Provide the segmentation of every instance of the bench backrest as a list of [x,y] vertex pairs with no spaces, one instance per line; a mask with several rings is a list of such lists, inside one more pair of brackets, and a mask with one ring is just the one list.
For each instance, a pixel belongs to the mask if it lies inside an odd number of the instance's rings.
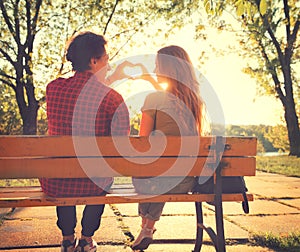
[[222,176],[255,176],[256,162],[255,162],[257,139],[253,137],[178,137],[174,136],[162,137],[127,137],[123,136],[113,137],[35,136],[0,136],[0,179],[19,178],[39,178],[43,177],[54,178],[102,177],[111,176],[115,177],[126,176],[199,176],[210,176],[221,160],[223,168]]

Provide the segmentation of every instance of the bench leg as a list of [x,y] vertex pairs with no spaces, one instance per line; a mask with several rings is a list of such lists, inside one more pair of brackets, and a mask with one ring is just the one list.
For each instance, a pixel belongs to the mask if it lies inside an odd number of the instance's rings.
[[194,249],[192,252],[200,252],[202,246],[203,238],[203,231],[204,227],[203,222],[203,218],[202,203],[200,202],[195,202],[196,214],[197,225],[196,228],[196,239]]
[[225,149],[225,145],[224,140],[222,136],[217,136],[216,143],[216,148],[217,166],[215,176],[216,174],[215,181],[214,189],[215,197],[215,217],[217,236],[217,251],[220,252],[226,252],[225,242],[224,227],[223,215],[222,194],[222,177],[221,172],[223,168],[223,165],[221,161],[224,149]]
[[216,223],[217,239],[217,251],[220,252],[226,252],[225,241],[224,228],[223,215],[222,200],[215,199],[215,219]]
[[203,240],[203,229],[208,234],[214,246],[216,251],[218,251],[217,247],[218,247],[217,235],[211,227],[206,227],[203,223],[203,218],[202,203],[200,202],[195,202],[196,209],[197,225],[196,233],[197,231],[196,238],[194,249],[192,252],[200,252],[202,246]]
[[225,242],[224,227],[223,213],[222,196],[222,185],[221,174],[221,170],[218,166],[216,176],[215,193],[215,217],[217,236],[217,251],[220,252],[226,252]]

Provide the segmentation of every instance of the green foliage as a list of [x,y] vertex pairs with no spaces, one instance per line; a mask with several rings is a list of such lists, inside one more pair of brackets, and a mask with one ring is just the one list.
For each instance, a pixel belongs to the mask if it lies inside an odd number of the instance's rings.
[[[109,49],[112,58],[126,56],[129,49],[145,45],[156,36],[163,32],[167,37],[174,27],[181,27],[191,21],[193,13],[199,9],[203,2],[182,0],[174,1],[132,1],[126,0],[120,1],[108,0],[110,1],[91,0],[85,1],[84,5],[78,0],[65,2],[57,0],[41,0],[41,5],[39,10],[38,1],[22,0],[24,1],[1,1],[1,9],[0,22],[4,24],[0,28],[0,62],[2,67],[0,71],[0,85],[8,87],[16,92],[16,83],[19,83],[18,104],[13,92],[5,98],[1,110],[1,117],[4,122],[1,132],[6,133],[20,132],[18,127],[22,124],[16,106],[36,99],[40,108],[37,115],[39,124],[38,134],[44,134],[47,130],[46,119],[44,105],[45,86],[50,80],[70,72],[70,65],[66,63],[64,58],[66,41],[75,33],[82,30],[90,30],[102,33],[110,40]],[[278,73],[282,65],[273,42],[268,35],[268,27],[264,25],[266,21],[279,41],[280,48],[287,49],[282,30],[288,23],[282,17],[283,10],[279,0],[273,1],[244,1],[238,0],[216,1],[204,0],[204,5],[208,13],[221,16],[222,11],[226,8],[233,10],[241,24],[246,36],[241,36],[240,41],[248,56],[253,56],[257,60],[245,70],[259,81],[263,90],[273,95],[277,92],[272,85],[273,73]],[[272,138],[276,132],[264,137],[259,136],[261,149],[271,149],[271,145],[277,149],[288,150],[284,143]],[[296,1],[289,1],[290,13],[289,25],[293,28],[298,18]],[[299,62],[299,46],[292,44],[293,52],[291,63],[292,67]],[[23,68],[23,59],[27,65],[22,71],[23,75],[18,72],[13,62],[18,61]],[[298,78],[295,69],[291,70],[293,83],[298,83]],[[300,92],[297,86],[293,89],[299,105]],[[226,27],[222,21],[215,22],[220,29]],[[205,27],[200,23],[197,28],[200,34]],[[132,132],[136,133],[136,122],[132,122]],[[153,27],[154,20],[161,23],[160,27]],[[269,57],[266,64],[266,58],[261,56],[264,51]],[[26,13],[25,3],[30,7],[30,13]],[[1,95],[8,94],[7,89],[2,89]],[[282,83],[283,74],[279,74],[278,77]],[[29,41],[33,43],[33,49],[28,45]],[[11,21],[11,26],[7,25],[7,20]],[[26,118],[26,113],[22,114],[22,119]],[[30,92],[32,96],[25,96]],[[37,23],[33,22],[36,17]],[[273,143],[268,145],[268,141]],[[24,109],[20,111],[28,111]]]
[[[10,117],[20,111],[22,119],[21,124],[29,118],[33,118],[29,123],[34,124],[36,115],[42,127],[37,130],[39,134],[46,132],[44,112],[35,113],[39,107],[43,106],[45,86],[51,80],[60,76],[69,74],[71,70],[71,65],[65,62],[65,45],[74,34],[80,31],[89,30],[99,33],[103,33],[109,41],[109,48],[111,59],[127,56],[128,50],[141,45],[147,45],[150,39],[154,43],[153,37],[164,32],[167,37],[174,27],[180,27],[191,20],[191,10],[197,9],[198,5],[197,1],[160,1],[98,0],[79,1],[39,0],[35,1],[27,0],[19,1],[0,1],[0,62],[1,66],[0,75],[0,86],[5,85],[16,92],[16,96],[10,95],[11,102],[19,105],[19,111],[13,107],[13,111],[4,110],[0,113],[11,113],[2,117]],[[153,28],[153,22],[160,22],[165,25]],[[11,131],[6,127],[6,133]],[[143,35],[143,39],[139,39]]]
[[[64,55],[66,42],[76,33],[80,31],[89,30],[105,35],[109,42],[108,47],[110,54],[110,59],[122,58],[128,56],[128,52],[133,48],[142,45],[147,45],[148,41],[160,33],[165,33],[166,37],[174,27],[178,27],[183,25],[190,20],[185,14],[189,12],[191,3],[184,1],[132,1],[128,0],[118,1],[113,0],[105,1],[95,1],[91,0],[85,1],[84,6],[80,0],[64,2],[56,0],[44,1],[41,9],[39,26],[40,30],[37,35],[39,42],[35,59],[39,61],[33,65],[41,67],[41,72],[45,73],[47,83],[54,78],[70,71],[70,65],[65,62]],[[153,20],[159,22],[160,20],[164,23],[163,27],[153,27]],[[141,37],[142,34],[144,39],[135,39]],[[46,48],[48,53],[44,53]],[[151,42],[155,43],[155,39]]]
[[[290,154],[300,156],[300,134],[299,121],[297,115],[297,109],[299,106],[299,100],[300,86],[298,85],[300,77],[298,72],[300,61],[299,31],[300,23],[300,14],[299,2],[295,0],[288,1],[278,0],[271,1],[267,0],[248,1],[238,0],[209,1],[204,0],[204,6],[210,5],[206,10],[211,17],[211,24],[223,29],[234,32],[239,41],[240,48],[236,48],[236,52],[248,59],[249,63],[247,67],[244,71],[257,80],[257,84],[258,93],[276,96],[282,103],[284,110],[289,142]],[[227,24],[225,19],[228,18],[228,12],[235,18],[235,29],[233,29],[233,24]]]
[[41,107],[38,112],[37,119],[37,135],[43,135],[47,134],[48,126],[47,122],[47,118],[46,111],[44,107]]
[[282,125],[277,125],[275,126],[266,128],[265,134],[264,135],[267,140],[271,142],[274,147],[275,148],[282,152],[286,152],[286,154],[289,150],[289,143],[287,131],[286,127]]
[[20,186],[40,186],[38,179],[0,179],[0,187],[8,187],[13,186],[11,187]]
[[257,151],[258,153],[269,152],[274,152],[279,151],[284,152],[288,152],[289,148],[287,136],[286,129],[283,125],[272,126],[264,125],[251,125],[245,126],[231,125],[226,126],[226,135],[239,136],[253,136],[257,137],[258,141]]
[[22,125],[20,116],[18,113],[18,108],[16,102],[13,98],[14,94],[10,88],[2,85],[0,85],[0,135],[19,134],[23,133],[22,132]]
[[130,118],[130,135],[137,135],[139,134],[139,130],[141,118],[141,113],[135,113],[133,117]]
[[300,233],[298,232],[293,232],[288,234],[276,235],[271,233],[261,234],[254,234],[252,237],[253,243],[254,245],[258,245],[269,248],[274,249],[277,251],[282,251],[295,252],[300,250]]
[[[274,80],[272,75],[276,75],[282,85],[286,81],[284,78],[283,69],[288,62],[282,63],[282,57],[289,57],[287,50],[292,50],[291,55],[291,61],[289,66],[292,68],[292,75],[295,83],[299,82],[299,75],[296,74],[297,65],[300,59],[299,39],[293,37],[292,31],[297,33],[298,29],[297,22],[299,22],[299,6],[297,6],[297,1],[288,1],[288,7],[283,5],[283,1],[279,0],[272,1],[266,0],[252,1],[230,0],[224,1],[207,1],[212,3],[212,10],[207,13],[213,14],[216,19],[223,19],[221,14],[225,10],[233,14],[236,20],[240,25],[242,30],[234,32],[239,38],[241,48],[236,49],[245,57],[254,59],[244,71],[257,80],[259,85],[261,92],[272,95],[276,94],[274,87]],[[295,93],[298,94],[300,86],[294,85]],[[214,13],[216,8],[219,13]],[[284,13],[288,11],[288,16]],[[223,26],[224,29],[229,26]]]
[[[225,131],[225,135],[230,136],[255,136],[258,140],[257,153],[274,152],[278,152],[287,153],[289,150],[286,128],[282,125],[271,126],[269,125],[227,125]],[[138,135],[140,122],[141,118],[141,114],[136,112],[132,118],[130,122],[131,126],[131,135]],[[221,125],[218,129],[218,125],[214,125],[212,134],[215,135],[222,134]]]
[[256,158],[256,162],[257,170],[266,172],[280,174],[288,176],[300,177],[300,169],[299,171],[300,163],[300,158],[298,158],[294,156],[283,155],[277,156],[259,156],[259,154]]

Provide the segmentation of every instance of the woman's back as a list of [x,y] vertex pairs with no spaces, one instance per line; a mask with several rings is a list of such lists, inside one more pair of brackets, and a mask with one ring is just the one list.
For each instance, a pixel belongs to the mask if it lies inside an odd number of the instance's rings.
[[141,112],[146,113],[154,120],[154,126],[152,135],[160,134],[169,135],[183,135],[181,136],[197,135],[197,129],[196,122],[192,113],[187,106],[176,97],[170,93],[166,91],[160,91],[149,94],[146,98]]

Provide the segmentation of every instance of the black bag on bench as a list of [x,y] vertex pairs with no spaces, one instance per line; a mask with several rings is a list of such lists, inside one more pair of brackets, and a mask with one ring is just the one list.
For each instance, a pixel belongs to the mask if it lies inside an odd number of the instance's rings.
[[[249,213],[249,207],[248,200],[246,194],[248,190],[245,183],[244,177],[238,176],[229,176],[227,177],[222,177],[222,191],[224,194],[229,193],[227,194],[234,193],[240,193],[242,194],[244,199],[242,203],[242,208],[245,213]],[[202,184],[197,183],[193,191],[196,193],[206,193],[204,194],[214,193],[214,184],[213,177],[210,177],[207,181]]]

